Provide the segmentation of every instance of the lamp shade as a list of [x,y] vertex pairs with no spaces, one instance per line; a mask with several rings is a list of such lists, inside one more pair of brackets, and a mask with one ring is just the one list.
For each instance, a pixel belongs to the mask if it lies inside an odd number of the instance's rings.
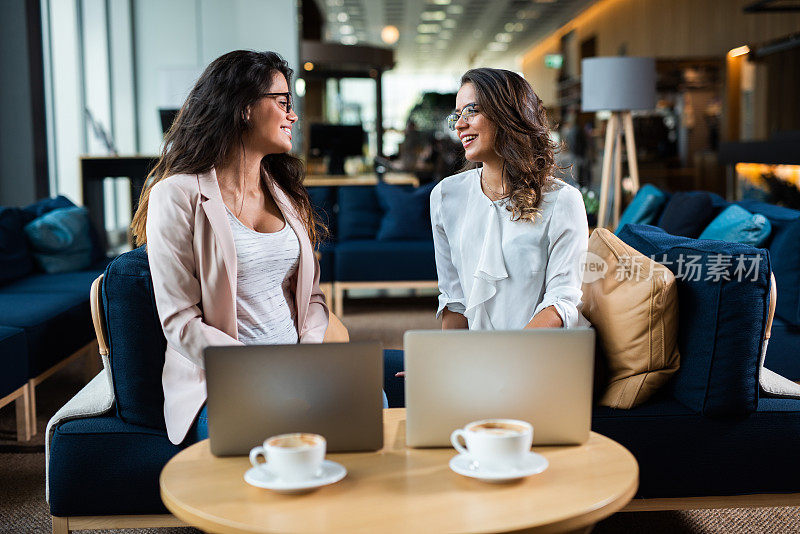
[[582,69],[582,111],[620,111],[650,109],[655,108],[655,88],[656,76],[654,59],[642,57],[594,57],[583,59],[581,63]]

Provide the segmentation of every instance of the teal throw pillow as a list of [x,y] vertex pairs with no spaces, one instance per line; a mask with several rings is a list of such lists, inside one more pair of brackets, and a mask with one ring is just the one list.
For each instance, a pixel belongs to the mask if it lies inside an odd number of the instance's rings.
[[698,239],[707,239],[738,243],[759,247],[765,243],[771,232],[771,223],[764,215],[751,213],[738,205],[732,204],[720,213],[706,228],[700,235]]
[[87,210],[82,207],[73,206],[53,210],[27,224],[24,230],[32,249],[34,258],[45,273],[58,273],[75,271],[86,269],[91,264],[92,256],[92,244],[90,234],[90,224]]
[[665,204],[667,199],[667,195],[656,187],[650,184],[645,184],[639,190],[634,198],[626,208],[621,217],[616,232],[618,234],[621,228],[626,224],[654,224]]

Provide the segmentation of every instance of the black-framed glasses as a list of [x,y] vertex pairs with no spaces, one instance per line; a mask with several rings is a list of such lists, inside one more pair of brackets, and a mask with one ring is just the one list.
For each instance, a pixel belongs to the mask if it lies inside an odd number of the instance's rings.
[[287,113],[291,112],[293,107],[292,100],[292,96],[290,92],[270,92],[266,93],[262,93],[262,97],[271,97],[278,98],[283,97],[287,99],[285,101],[277,100],[278,105]]
[[463,107],[460,113],[456,111],[452,112],[447,118],[447,123],[448,127],[451,131],[455,131],[458,120],[463,119],[468,125],[472,117],[479,113],[478,105],[475,103],[470,103]]

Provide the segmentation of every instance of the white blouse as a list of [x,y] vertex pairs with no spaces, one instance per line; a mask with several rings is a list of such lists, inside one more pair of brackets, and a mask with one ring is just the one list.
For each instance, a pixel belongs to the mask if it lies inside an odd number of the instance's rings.
[[236,308],[238,340],[247,345],[260,344],[297,344],[298,334],[295,322],[295,310],[292,279],[298,269],[300,249],[299,240],[289,224],[285,223],[282,230],[272,233],[260,233],[246,226],[226,208],[234,240],[237,258],[237,273]]
[[435,254],[440,294],[437,318],[445,307],[466,317],[471,330],[507,330],[522,329],[539,311],[554,305],[566,328],[589,324],[578,312],[582,294],[581,265],[588,247],[588,227],[582,195],[577,189],[556,178],[544,190],[539,213],[534,221],[511,221],[511,212],[506,209],[507,200],[492,201],[482,192],[479,170],[473,169],[444,179],[432,190],[430,202]]

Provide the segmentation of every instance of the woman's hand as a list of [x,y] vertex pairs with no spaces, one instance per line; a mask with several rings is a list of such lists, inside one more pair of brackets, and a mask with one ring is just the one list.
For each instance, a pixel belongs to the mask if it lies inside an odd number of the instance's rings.
[[550,306],[537,313],[525,327],[525,329],[542,328],[559,328],[563,327],[563,321],[561,317],[554,306]]

